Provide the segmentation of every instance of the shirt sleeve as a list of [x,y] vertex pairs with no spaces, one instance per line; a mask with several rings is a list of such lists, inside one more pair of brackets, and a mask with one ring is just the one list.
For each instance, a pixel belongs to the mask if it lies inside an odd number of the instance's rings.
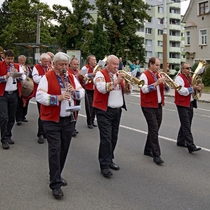
[[79,100],[81,100],[83,97],[84,99],[85,93],[84,87],[83,89],[81,85],[74,75],[73,74],[75,84],[74,99]]
[[98,71],[95,76],[94,79],[94,83],[97,89],[100,93],[105,94],[108,92],[107,89],[107,84],[109,83],[106,83],[104,76],[100,71]]
[[33,69],[32,74],[33,81],[37,84],[39,84],[40,80],[41,80],[42,76],[40,76],[38,71],[34,65]]
[[193,88],[191,87],[188,88],[184,87],[184,80],[178,75],[177,77],[176,75],[175,82],[176,84],[182,86],[182,88],[177,92],[181,95],[186,96],[192,93],[193,92]]
[[148,85],[148,80],[145,74],[143,72],[140,77],[140,80],[144,80],[144,84],[142,88],[141,89],[144,94],[151,92],[157,89],[156,88],[154,85],[155,84]]
[[59,105],[58,96],[59,95],[52,95],[48,94],[48,82],[46,76],[43,76],[38,86],[36,95],[36,99],[39,103],[44,105],[47,106],[57,106]]

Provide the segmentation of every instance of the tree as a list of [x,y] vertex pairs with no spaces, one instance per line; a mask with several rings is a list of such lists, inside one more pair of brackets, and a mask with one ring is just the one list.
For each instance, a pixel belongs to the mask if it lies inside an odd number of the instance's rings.
[[143,24],[145,20],[149,20],[151,17],[147,15],[146,10],[148,9],[148,5],[141,0],[96,0],[96,5],[98,9],[98,13],[101,18],[107,31],[109,39],[111,45],[110,52],[118,56],[122,56],[128,59],[132,60],[139,59],[143,64],[145,61],[145,50],[143,46],[144,42],[144,39],[135,34],[138,30]]
[[37,21],[38,13],[41,20],[40,35],[41,42],[47,44],[53,44],[55,39],[50,36],[49,29],[51,25],[50,18],[52,20],[53,14],[48,5],[43,3],[39,3],[39,1],[35,0],[14,0],[9,2],[8,6],[10,15],[9,18],[9,22],[3,30],[1,36],[0,34],[0,39],[4,40],[5,47],[6,46],[14,49],[14,43],[36,43],[36,37]]
[[[89,53],[89,49],[88,40],[89,40],[91,36],[92,24],[94,21],[92,17],[88,11],[93,10],[94,6],[90,5],[88,1],[86,0],[72,0],[73,13],[70,12],[67,8],[56,5],[53,6],[53,8],[56,13],[59,26],[55,28],[58,33],[58,31],[62,32],[56,35],[57,39],[59,36],[60,42],[62,39],[63,45],[63,50],[72,49],[78,49],[82,50],[83,57],[85,57],[90,54]],[[69,14],[69,16],[64,16],[65,13]],[[59,9],[60,10],[55,10],[55,9]]]

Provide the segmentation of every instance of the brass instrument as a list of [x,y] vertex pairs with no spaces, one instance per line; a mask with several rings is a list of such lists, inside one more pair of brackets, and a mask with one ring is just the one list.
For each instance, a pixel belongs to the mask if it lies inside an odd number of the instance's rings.
[[[196,85],[197,86],[203,85],[202,84],[202,74],[203,74],[205,70],[206,62],[203,60],[199,60],[198,66],[197,67],[194,72],[191,73],[193,73],[192,80],[192,86]],[[194,92],[192,94],[193,98],[197,100],[198,99],[200,98],[202,94],[202,90],[194,90]]]
[[[97,73],[98,71],[102,69],[102,66],[99,64],[98,64],[94,67],[93,72],[93,73]],[[102,61],[103,62],[107,63],[106,62],[108,57],[106,55]],[[100,61],[99,60],[99,62],[100,62]]]
[[129,73],[124,70],[120,70],[117,72],[122,73],[126,74],[125,75],[124,79],[129,83],[132,84],[137,84],[140,89],[144,84],[144,80],[139,80],[138,78],[134,77],[132,77]]
[[158,74],[162,76],[163,74],[163,78],[164,77],[168,80],[165,81],[167,85],[173,88],[177,91],[178,91],[183,87],[178,85],[173,81],[174,80],[170,78],[167,73],[163,72],[159,72]]

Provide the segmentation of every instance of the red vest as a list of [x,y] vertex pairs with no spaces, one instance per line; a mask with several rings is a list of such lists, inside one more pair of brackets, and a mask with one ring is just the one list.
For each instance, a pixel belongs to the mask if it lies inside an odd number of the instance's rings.
[[[181,95],[177,92],[179,91],[175,91],[175,104],[179,106],[190,107],[191,95],[192,94],[190,94],[186,96]],[[183,79],[184,83],[184,87],[189,88],[191,85],[191,79],[192,78],[188,77],[188,80],[185,75],[181,74],[178,75]]]
[[[100,93],[97,89],[96,87],[94,90],[93,104],[91,105],[96,108],[100,109],[104,111],[106,111],[108,106],[108,100],[109,92],[108,92],[104,94]],[[111,82],[110,78],[106,69],[101,70],[101,72],[104,76],[105,78],[106,83],[107,82]],[[123,95],[124,84],[125,83],[121,83],[122,93]],[[125,105],[124,103],[124,107],[125,109]]]
[[[37,67],[36,68],[39,74],[39,76],[41,76],[45,75],[45,72],[43,68],[40,64],[37,64],[33,67]],[[34,89],[33,94],[35,97],[37,89],[38,85],[38,84],[34,82]]]
[[[92,82],[85,84],[84,87],[85,89],[90,90],[94,90],[94,86]],[[88,67],[88,74],[91,73],[93,73],[93,67],[92,69],[88,63],[86,66],[87,69]]]
[[[46,106],[42,104],[41,105],[40,112],[40,116],[42,120],[48,121],[52,121],[59,122],[60,116],[60,106],[61,102],[59,102],[59,106]],[[53,95],[61,95],[61,88],[57,78],[56,73],[52,70],[53,71],[48,71],[45,75],[48,81],[48,94]],[[71,73],[68,77],[71,84],[75,89],[75,87],[74,78]]]
[[[140,102],[142,107],[157,108],[158,108],[158,101],[157,90],[155,90],[151,92],[144,94],[141,89],[140,92]],[[152,75],[150,71],[148,70],[147,69],[144,73],[146,76],[148,81],[148,85],[154,84],[155,80]],[[160,91],[162,102],[162,106],[164,106],[165,105],[164,100],[164,86],[162,83],[159,85]],[[158,77],[159,78],[160,78],[159,74]]]
[[[1,61],[3,62],[0,62],[0,76],[3,76],[7,74],[7,67],[5,61]],[[0,82],[0,96],[3,96],[4,94],[5,89],[6,85],[6,82],[2,82],[1,84]],[[17,80],[17,84],[18,92],[19,96],[21,96],[22,89],[22,85],[21,85],[20,81]],[[18,70],[19,73],[19,64],[13,63],[14,67]]]

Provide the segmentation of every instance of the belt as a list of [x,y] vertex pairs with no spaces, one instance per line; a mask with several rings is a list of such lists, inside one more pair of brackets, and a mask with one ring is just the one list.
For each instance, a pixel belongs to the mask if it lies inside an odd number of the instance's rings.
[[15,91],[5,91],[5,93],[10,95],[16,92],[18,90],[13,90]]
[[113,108],[111,107],[107,107],[110,109],[116,110],[121,109],[121,107]]

